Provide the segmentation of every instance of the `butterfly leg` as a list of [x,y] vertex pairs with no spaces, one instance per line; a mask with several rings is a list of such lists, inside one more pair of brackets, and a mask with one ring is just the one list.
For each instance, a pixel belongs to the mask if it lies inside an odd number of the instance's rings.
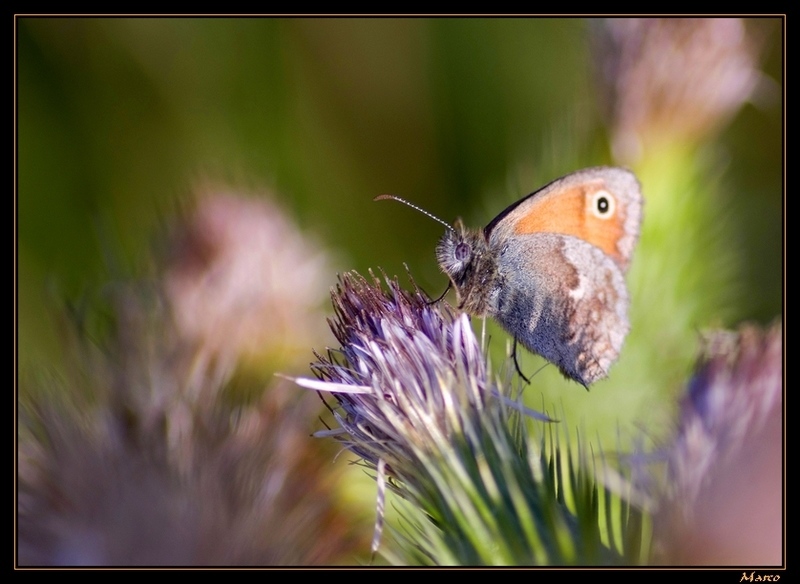
[[514,337],[513,352],[513,359],[517,372],[522,379],[527,383],[525,384],[530,384],[530,379],[523,374],[519,365],[517,358],[517,339],[518,338]]
[[429,305],[433,305],[436,304],[442,300],[451,288],[452,284],[453,283],[449,282],[445,290],[439,297],[434,300],[428,302]]

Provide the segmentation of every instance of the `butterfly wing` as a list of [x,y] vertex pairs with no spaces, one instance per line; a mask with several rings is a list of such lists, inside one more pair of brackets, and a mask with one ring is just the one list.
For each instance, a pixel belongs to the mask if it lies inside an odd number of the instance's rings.
[[[507,246],[498,258],[498,278],[502,282],[492,300],[489,313],[524,346],[557,365],[564,375],[586,386],[607,376],[611,365],[616,361],[630,327],[627,316],[628,297],[623,274],[618,265],[598,248],[575,237],[548,233],[519,235],[520,244]],[[592,266],[592,269],[580,269],[579,266]]]
[[565,375],[585,385],[605,377],[618,356],[629,329],[627,314],[628,296],[624,278],[638,237],[642,204],[639,182],[631,172],[620,168],[599,167],[582,170],[554,181],[508,208],[484,229],[490,247],[497,253],[498,283],[488,311],[524,346],[556,364]]
[[627,271],[633,250],[638,239],[642,210],[642,199],[640,186],[635,176],[625,169],[610,167],[596,167],[582,170],[556,180],[510,206],[493,220],[484,230],[487,240],[508,239],[518,235],[538,233],[557,233],[576,237],[597,247],[614,260],[623,272]]

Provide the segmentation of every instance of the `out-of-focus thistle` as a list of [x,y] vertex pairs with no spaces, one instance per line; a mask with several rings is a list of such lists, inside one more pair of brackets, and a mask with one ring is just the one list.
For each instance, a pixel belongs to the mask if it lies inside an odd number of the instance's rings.
[[626,164],[635,164],[644,153],[663,142],[697,143],[726,123],[754,93],[759,85],[761,74],[758,68],[760,42],[746,30],[745,23],[740,18],[693,18],[687,19],[665,18],[612,18],[596,22],[594,39],[600,83],[612,130],[612,141],[615,158]]
[[783,497],[782,328],[779,322],[766,330],[747,324],[735,332],[719,332],[709,336],[698,366],[682,402],[677,436],[667,451],[666,485],[654,518],[654,536],[657,561],[690,565],[781,565],[783,549],[782,538]]
[[164,288],[177,333],[188,343],[193,343],[201,357],[210,360],[268,359],[272,368],[281,369],[280,357],[294,362],[323,331],[315,310],[320,304],[320,291],[327,289],[328,257],[307,235],[301,233],[276,204],[268,198],[242,197],[210,190],[197,198],[189,221],[178,222],[171,231],[168,262],[163,276]]
[[[509,410],[508,387],[492,375],[466,315],[456,313],[444,303],[432,304],[423,294],[401,290],[396,280],[386,279],[387,290],[374,275],[371,282],[353,272],[342,276],[332,295],[336,318],[329,324],[342,347],[319,356],[312,368],[318,379],[295,379],[300,385],[334,395],[337,404],[330,406],[335,425],[319,436],[334,436],[377,474],[380,512],[383,505],[382,494],[385,482],[406,501],[403,512],[413,516],[410,523],[413,534],[401,535],[403,552],[384,551],[392,561],[446,565],[551,565],[629,562],[631,556],[621,556],[602,544],[597,513],[598,491],[586,473],[568,455],[569,471],[561,469],[556,440],[547,448],[531,448],[518,427],[509,422],[520,410]],[[571,493],[572,506],[565,504],[565,492]]]
[[302,565],[352,562],[355,550],[365,547],[354,534],[358,526],[333,492],[335,476],[330,466],[331,451],[308,437],[308,427],[321,408],[313,397],[300,395],[294,386],[270,374],[269,381],[236,367],[254,351],[285,370],[302,367],[294,347],[309,342],[315,321],[323,321],[321,276],[324,254],[306,240],[273,203],[226,194],[205,196],[175,230],[167,265],[153,282],[108,286],[105,305],[73,320],[72,336],[63,343],[74,368],[61,379],[21,387],[19,455],[19,564],[26,566],[81,565]]

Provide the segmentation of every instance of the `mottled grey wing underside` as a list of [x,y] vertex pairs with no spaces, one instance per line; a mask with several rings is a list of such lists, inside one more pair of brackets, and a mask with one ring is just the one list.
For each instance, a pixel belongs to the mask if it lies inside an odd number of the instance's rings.
[[627,316],[628,297],[623,275],[618,265],[599,249],[575,237],[546,233],[517,235],[515,243],[497,251],[502,255],[498,285],[491,302],[491,314],[527,348],[557,365],[563,374],[586,386],[606,376],[611,365],[616,361],[629,328]]

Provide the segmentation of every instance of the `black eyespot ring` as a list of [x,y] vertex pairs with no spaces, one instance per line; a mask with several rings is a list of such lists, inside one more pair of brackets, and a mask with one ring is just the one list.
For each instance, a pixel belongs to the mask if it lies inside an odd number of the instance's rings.
[[615,213],[615,198],[611,193],[605,190],[598,190],[591,195],[590,209],[592,214],[599,219],[609,219],[613,217]]

